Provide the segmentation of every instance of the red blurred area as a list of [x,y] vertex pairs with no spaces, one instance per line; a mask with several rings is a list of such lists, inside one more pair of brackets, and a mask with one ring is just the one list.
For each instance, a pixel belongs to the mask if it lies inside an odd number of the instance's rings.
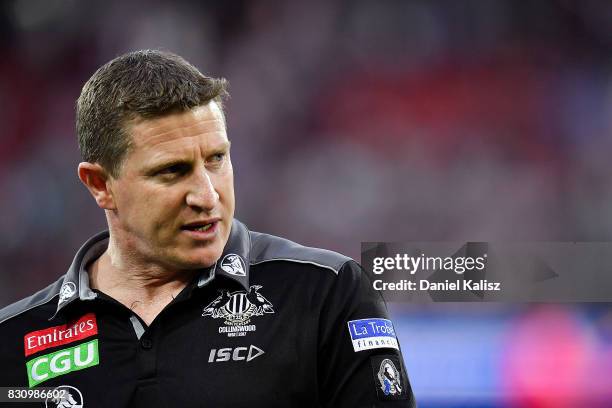
[[501,365],[503,395],[507,396],[504,402],[509,407],[544,408],[609,407],[612,400],[612,379],[609,374],[612,367],[609,357],[611,348],[609,344],[605,346],[599,343],[592,330],[585,322],[578,320],[578,316],[570,311],[568,307],[550,305],[537,307],[517,320],[510,326],[506,336],[505,349]]

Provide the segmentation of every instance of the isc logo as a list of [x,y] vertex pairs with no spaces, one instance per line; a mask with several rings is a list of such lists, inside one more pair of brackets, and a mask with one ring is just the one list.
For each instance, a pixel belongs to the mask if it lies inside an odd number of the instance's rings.
[[223,348],[219,349],[211,349],[208,361],[210,363],[214,362],[237,361],[246,361],[248,362],[258,357],[264,353],[264,351],[254,345],[250,345],[250,347]]

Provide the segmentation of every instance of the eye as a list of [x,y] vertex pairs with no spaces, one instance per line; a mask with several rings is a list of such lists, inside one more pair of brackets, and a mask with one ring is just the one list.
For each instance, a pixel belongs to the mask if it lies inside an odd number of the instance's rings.
[[226,160],[227,154],[227,152],[218,152],[209,156],[207,161],[209,166],[214,167],[219,167],[219,168],[223,166]]
[[186,173],[189,169],[188,170],[188,165],[179,163],[177,163],[164,168],[163,168],[156,173],[159,175],[181,175]]
[[226,155],[226,153],[222,152],[218,153],[217,153],[211,156],[211,161],[215,162],[219,162],[223,161]]

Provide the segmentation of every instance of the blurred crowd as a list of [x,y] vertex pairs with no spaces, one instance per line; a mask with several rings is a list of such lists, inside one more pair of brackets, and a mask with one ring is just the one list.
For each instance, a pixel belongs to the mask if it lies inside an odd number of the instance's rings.
[[591,241],[612,240],[612,80],[612,2],[567,0],[522,2],[504,0],[428,1],[315,0],[305,1],[146,1],[8,0],[0,3],[0,282],[0,305],[9,304],[63,275],[80,243],[106,226],[103,214],[75,176],[79,157],[74,126],[74,105],[83,84],[102,63],[132,49],[155,48],[177,52],[209,75],[228,78],[231,96],[226,105],[236,181],[237,217],[254,230],[278,234],[305,244],[337,250],[359,259],[360,241],[467,241],[542,240]]
[[359,258],[359,241],[428,240],[609,240],[612,236],[612,166],[608,158],[612,139],[612,82],[610,52],[612,41],[612,4],[600,1],[541,1],[526,3],[510,1],[261,1],[140,1],[12,0],[0,4],[0,118],[2,126],[0,149],[0,226],[1,304],[15,299],[62,273],[82,240],[104,227],[104,216],[75,177],[79,158],[74,128],[74,103],[84,82],[98,66],[124,51],[156,47],[181,54],[209,75],[226,77],[231,83],[231,98],[227,103],[229,132],[236,174],[237,216],[253,229],[284,235],[303,243],[334,249]]

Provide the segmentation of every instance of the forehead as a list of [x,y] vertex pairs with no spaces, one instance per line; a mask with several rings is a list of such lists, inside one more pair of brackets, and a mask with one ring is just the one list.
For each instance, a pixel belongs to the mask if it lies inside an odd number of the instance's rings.
[[223,113],[216,102],[212,101],[208,103],[185,112],[174,113],[157,118],[136,120],[129,125],[127,130],[131,138],[131,149],[133,153],[146,150],[163,148],[168,149],[178,148],[196,142],[200,144],[204,143],[212,145],[227,143],[227,138]]

